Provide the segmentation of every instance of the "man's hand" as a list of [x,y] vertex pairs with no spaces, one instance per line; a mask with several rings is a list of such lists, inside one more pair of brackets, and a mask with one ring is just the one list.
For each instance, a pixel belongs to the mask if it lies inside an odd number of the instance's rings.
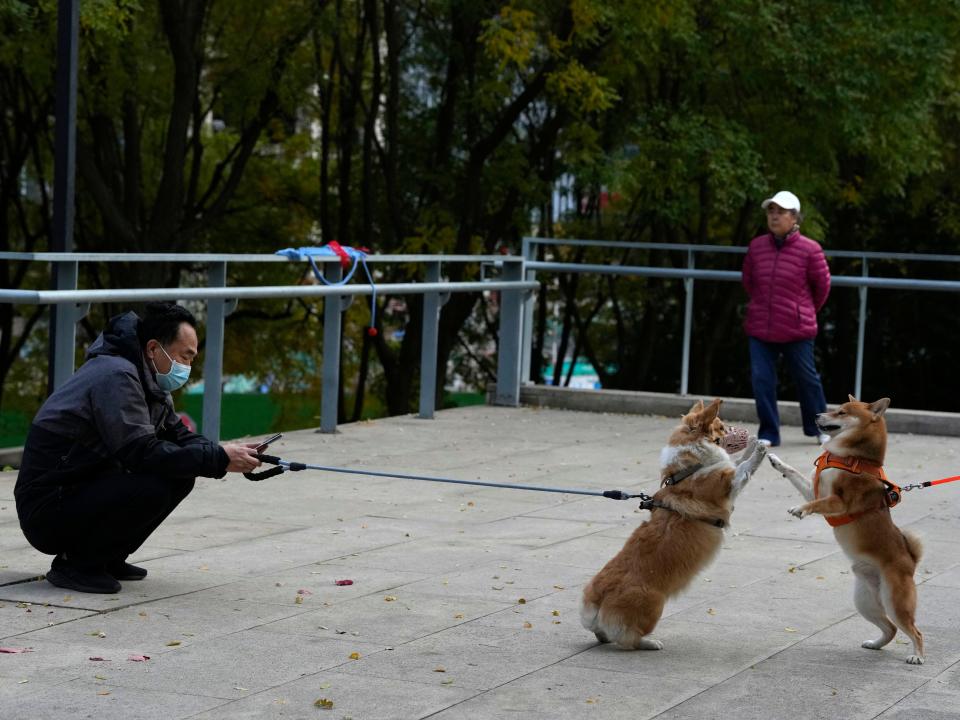
[[257,444],[226,443],[221,445],[230,460],[226,469],[229,472],[249,472],[260,466],[261,462],[257,457],[255,448]]

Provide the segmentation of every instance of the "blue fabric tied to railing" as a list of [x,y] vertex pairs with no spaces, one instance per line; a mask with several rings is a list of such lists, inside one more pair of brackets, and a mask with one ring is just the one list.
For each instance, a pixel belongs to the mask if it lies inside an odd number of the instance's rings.
[[[327,286],[341,286],[347,284],[353,277],[359,265],[362,266],[372,290],[371,305],[371,318],[370,325],[367,331],[370,336],[376,336],[376,287],[371,273],[366,262],[367,252],[348,246],[342,246],[334,240],[323,246],[311,246],[278,250],[275,254],[284,256],[294,261],[308,261],[317,280]],[[338,281],[332,281],[324,277],[314,258],[337,256],[346,275]]]

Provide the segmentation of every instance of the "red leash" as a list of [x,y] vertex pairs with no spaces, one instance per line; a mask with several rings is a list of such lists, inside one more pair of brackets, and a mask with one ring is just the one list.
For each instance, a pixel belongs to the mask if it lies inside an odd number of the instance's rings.
[[925,488],[946,483],[960,480],[960,475],[954,476],[931,481],[927,481],[920,483],[912,484],[903,486],[901,489],[906,492],[914,489]]

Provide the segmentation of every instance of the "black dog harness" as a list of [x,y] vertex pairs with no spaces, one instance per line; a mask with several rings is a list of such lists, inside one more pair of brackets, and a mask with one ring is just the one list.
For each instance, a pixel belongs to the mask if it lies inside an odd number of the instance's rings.
[[[728,524],[722,518],[698,517],[688,515],[670,505],[649,496],[643,496],[638,509],[647,510],[664,509],[678,514],[687,519],[696,520],[721,529],[725,528]],[[662,479],[661,486],[674,486],[703,468],[703,464],[699,463],[678,471]]]

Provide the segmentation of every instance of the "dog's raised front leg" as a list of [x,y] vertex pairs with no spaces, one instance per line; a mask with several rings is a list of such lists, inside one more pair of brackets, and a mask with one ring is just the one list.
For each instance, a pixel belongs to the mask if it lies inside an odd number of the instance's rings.
[[732,495],[735,496],[742,490],[762,462],[767,453],[767,449],[765,445],[754,443],[753,452],[736,467],[735,474],[732,483]]
[[770,453],[767,456],[774,468],[790,481],[793,485],[808,502],[813,500],[814,498],[811,482],[805,476],[798,471],[782,461],[776,454]]
[[751,457],[753,453],[758,441],[756,436],[749,436],[746,446],[740,451],[731,454],[731,458],[738,467],[741,464]]
[[802,518],[808,515],[813,514],[833,515],[847,512],[847,508],[845,503],[838,495],[832,495],[798,506],[788,509],[788,512],[798,518]]

